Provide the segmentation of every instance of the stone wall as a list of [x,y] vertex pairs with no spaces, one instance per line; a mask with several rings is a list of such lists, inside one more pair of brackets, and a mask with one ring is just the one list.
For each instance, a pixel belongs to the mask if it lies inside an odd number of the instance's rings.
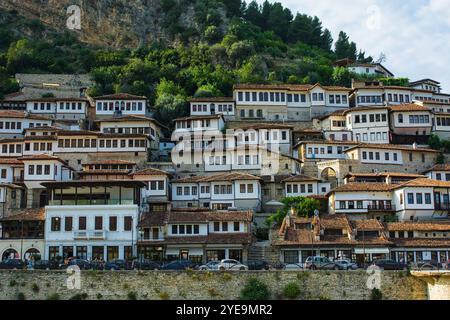
[[[56,294],[62,299],[69,299],[77,295],[85,295],[89,300],[105,299],[122,300],[131,298],[134,294],[138,299],[149,299],[153,300],[164,299],[208,299],[228,299],[233,300],[238,298],[241,290],[248,279],[255,277],[265,283],[269,288],[272,299],[283,299],[283,288],[289,283],[297,283],[301,289],[301,299],[334,299],[355,300],[370,299],[370,291],[366,285],[369,276],[365,271],[347,272],[298,272],[294,271],[246,272],[234,272],[230,273],[214,272],[172,272],[150,271],[116,272],[82,271],[81,276],[81,290],[67,290],[66,282],[69,276],[63,271],[0,271],[0,300],[6,300],[17,299],[20,293],[24,295],[26,299],[33,299],[44,300]],[[427,299],[427,288],[425,282],[408,275],[404,272],[383,272],[381,280],[381,291],[385,300],[420,300]]]

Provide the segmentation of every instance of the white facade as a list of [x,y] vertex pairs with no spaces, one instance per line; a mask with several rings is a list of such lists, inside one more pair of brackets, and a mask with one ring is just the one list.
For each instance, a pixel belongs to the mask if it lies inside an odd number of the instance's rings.
[[384,108],[375,108],[371,109],[363,108],[346,111],[346,122],[348,130],[352,131],[353,141],[367,143],[381,144],[390,142],[389,127],[388,109]]
[[[100,205],[98,206],[47,206],[46,211],[45,234],[46,243],[45,250],[45,256],[47,260],[53,257],[55,250],[59,256],[63,256],[65,249],[72,252],[73,256],[79,256],[85,259],[92,259],[94,254],[94,250],[102,251],[103,260],[120,259],[124,259],[127,247],[131,252],[135,252],[135,245],[137,238],[137,228],[139,213],[137,205]],[[111,218],[115,219],[116,230],[110,230],[111,222]],[[126,229],[126,219],[131,219],[131,229]],[[80,217],[85,220],[85,227],[80,228]],[[96,216],[98,221],[101,217],[101,228],[96,227]],[[54,230],[55,221],[59,221],[59,231]],[[66,223],[70,218],[72,225],[66,227]]]
[[26,103],[27,107],[27,111],[31,113],[44,115],[58,119],[85,119],[87,111],[89,104],[87,100],[83,99],[60,99],[51,98],[47,99],[29,100]]
[[99,97],[95,98],[95,107],[97,116],[130,115],[139,115],[146,116],[146,109],[147,101],[145,97],[141,97],[124,94],[125,95],[119,94],[120,95],[115,95]]

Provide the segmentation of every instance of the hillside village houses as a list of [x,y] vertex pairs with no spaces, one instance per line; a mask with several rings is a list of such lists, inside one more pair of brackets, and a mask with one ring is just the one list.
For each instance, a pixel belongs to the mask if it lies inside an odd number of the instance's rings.
[[[443,94],[439,82],[429,79],[420,80],[403,87],[386,85],[378,81],[354,81],[351,88],[312,84],[298,85],[236,84],[230,97],[195,97],[189,100],[186,112],[170,124],[162,124],[153,118],[147,97],[122,93],[91,97],[85,92],[93,83],[84,75],[17,75],[22,91],[5,96],[0,105],[0,258],[51,259],[76,257],[91,260],[104,260],[145,258],[160,261],[187,259],[200,263],[225,259],[236,259],[244,263],[251,258],[300,264],[313,254],[334,258],[347,257],[359,263],[385,257],[408,261],[429,260],[443,261],[449,258],[450,244],[450,176],[447,155],[443,165],[440,151],[431,149],[427,144],[432,133],[444,138],[450,137],[450,95]],[[256,245],[258,230],[265,227],[265,218],[283,207],[283,197],[308,197],[321,200],[321,215],[313,218],[299,217],[293,208],[282,224],[269,230],[269,240]],[[394,77],[382,64],[363,64],[352,61],[340,61],[335,66],[344,66],[359,74]]]

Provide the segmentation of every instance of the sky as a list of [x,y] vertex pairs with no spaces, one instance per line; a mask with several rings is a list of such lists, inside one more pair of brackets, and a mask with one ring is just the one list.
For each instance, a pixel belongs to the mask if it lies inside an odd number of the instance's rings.
[[[292,11],[294,15],[298,12],[319,17],[325,27],[331,31],[336,41],[339,31],[344,30],[358,47],[377,60],[382,52],[386,55],[386,61],[382,64],[398,77],[407,77],[412,81],[426,78],[430,78],[441,82],[444,93],[450,93],[450,0],[276,0]],[[256,0],[261,4],[265,0]]]

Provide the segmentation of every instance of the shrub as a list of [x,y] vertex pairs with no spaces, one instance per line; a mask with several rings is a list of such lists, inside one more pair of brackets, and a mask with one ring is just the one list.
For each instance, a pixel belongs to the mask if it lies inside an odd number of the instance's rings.
[[166,292],[160,292],[158,295],[161,300],[169,300],[170,297],[168,293]]
[[38,293],[40,290],[39,286],[35,283],[33,283],[32,286],[32,290],[34,293]]
[[296,283],[293,282],[288,284],[284,287],[283,292],[284,296],[289,299],[297,299],[300,295],[301,291],[299,285]]
[[247,282],[243,289],[241,290],[240,297],[241,300],[268,300],[270,296],[270,293],[266,284],[255,278],[250,278]]
[[211,297],[216,297],[220,294],[219,293],[216,289],[212,288],[211,288],[207,290],[209,291],[208,292]]
[[96,300],[100,300],[104,297],[103,296],[101,293],[98,293],[96,297],[98,299]]
[[224,273],[222,277],[224,281],[230,281],[232,278],[231,274],[227,273]]
[[371,294],[370,299],[373,300],[382,300],[382,293],[380,289],[374,288],[373,288],[371,292]]
[[24,294],[25,293],[19,292],[17,295],[17,300],[26,300],[26,298]]
[[132,291],[130,292],[128,292],[127,296],[128,300],[137,300],[137,293]]
[[12,287],[13,287],[17,285],[18,284],[16,280],[12,279],[11,281],[10,279],[9,286]]
[[60,295],[57,293],[54,293],[50,294],[47,298],[47,300],[60,300]]
[[70,300],[85,300],[89,297],[88,296],[86,293],[82,293],[80,294],[76,294],[69,299]]

